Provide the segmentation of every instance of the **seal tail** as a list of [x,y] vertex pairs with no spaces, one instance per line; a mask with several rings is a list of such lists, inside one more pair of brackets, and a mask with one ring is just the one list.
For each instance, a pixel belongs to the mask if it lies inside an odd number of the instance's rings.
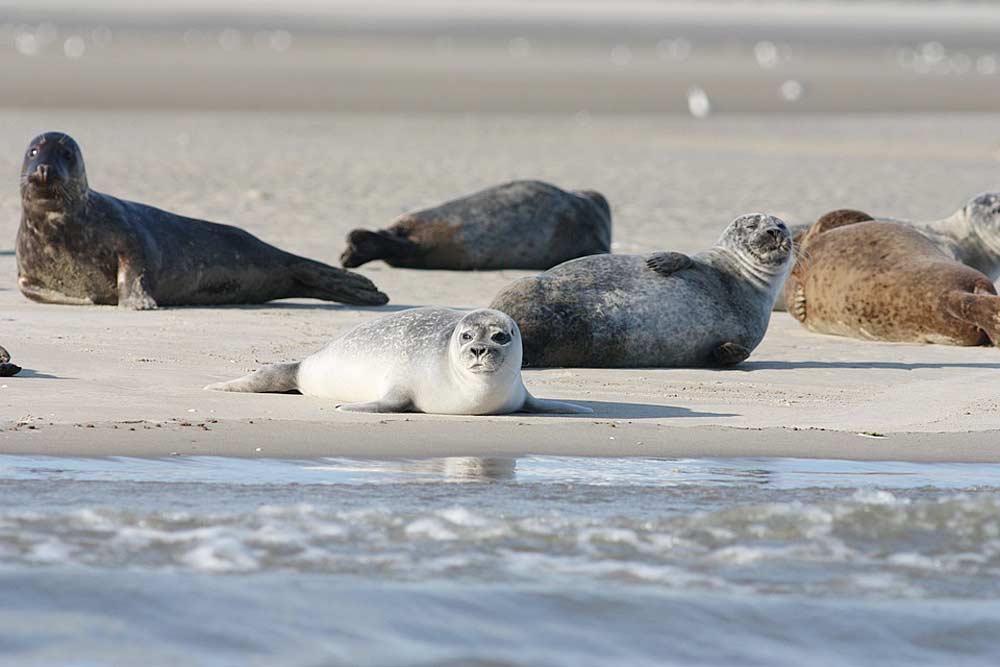
[[388,296],[379,290],[370,279],[362,275],[309,260],[302,259],[291,267],[295,279],[303,288],[301,296],[339,302],[352,305],[385,305],[389,300]]
[[362,229],[355,229],[348,234],[347,241],[348,246],[341,256],[341,264],[347,268],[354,268],[377,259],[389,260],[413,254],[415,248],[414,244],[407,240],[386,231],[378,231],[374,232]]
[[267,366],[235,380],[207,385],[204,390],[251,393],[283,393],[298,390],[297,378],[300,362],[291,363],[277,364]]

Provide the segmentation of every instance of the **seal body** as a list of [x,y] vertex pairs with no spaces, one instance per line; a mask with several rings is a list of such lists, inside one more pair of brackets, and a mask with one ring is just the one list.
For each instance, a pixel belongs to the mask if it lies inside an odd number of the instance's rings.
[[872,340],[963,345],[976,345],[1000,338],[1000,302],[992,282],[984,274],[951,258],[921,232],[904,224],[868,220],[825,229],[817,224],[804,236],[803,257],[794,267],[786,288],[786,305],[790,313],[812,331]]
[[160,306],[259,303],[290,297],[304,297],[376,306],[389,300],[367,278],[282,251],[235,227],[188,218],[141,204],[125,201],[89,189],[80,148],[68,135],[48,132],[31,141],[21,174],[22,216],[16,248],[20,290],[30,299],[49,303],[114,305],[142,309]]
[[487,189],[436,207],[402,215],[386,229],[373,232],[360,229],[352,231],[348,237],[348,246],[341,257],[344,267],[354,267],[380,258],[392,266],[410,268],[464,270],[513,269],[546,269],[573,258],[609,252],[611,243],[611,214],[606,198],[594,191],[566,192],[553,185],[538,181],[515,181]]
[[791,240],[785,224],[772,216],[753,214],[735,219],[715,247],[690,257],[673,251],[648,255],[601,255],[572,260],[538,276],[521,279],[500,292],[490,307],[509,313],[520,327],[525,339],[524,365],[548,367],[694,367],[731,365],[745,360],[764,336],[773,304],[791,263]]
[[591,412],[585,407],[533,398],[525,388],[521,377],[522,343],[516,324],[505,313],[489,310],[466,312],[443,308],[419,308],[399,312],[356,326],[301,362],[269,366],[237,380],[210,385],[206,389],[243,392],[298,391],[305,395],[339,401],[341,410],[371,412],[399,412],[414,411],[444,414],[503,414],[517,411],[578,413]]
[[[964,206],[947,218],[931,222],[912,222],[884,217],[876,218],[859,211],[844,209],[833,211],[820,218],[855,218],[855,221],[872,220],[908,225],[923,235],[946,255],[982,273],[995,283],[1000,277],[1000,192],[987,192],[974,197]],[[792,229],[796,246],[800,245],[800,237],[810,229],[812,225],[800,225]],[[775,303],[775,310],[784,310],[788,297],[784,296]]]
[[7,350],[0,346],[0,377],[9,377],[15,375],[21,371],[22,369],[14,364],[9,363],[11,358]]

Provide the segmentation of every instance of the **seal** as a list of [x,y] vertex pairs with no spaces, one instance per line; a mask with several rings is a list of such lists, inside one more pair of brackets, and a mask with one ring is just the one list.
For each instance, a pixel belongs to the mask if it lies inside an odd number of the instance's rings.
[[535,398],[526,389],[521,378],[522,342],[516,323],[504,313],[485,309],[466,312],[444,308],[430,307],[400,311],[354,327],[302,362],[271,365],[236,380],[209,385],[205,389],[238,392],[287,392],[296,390],[308,396],[344,401],[337,409],[360,412],[402,412],[413,411],[443,414],[505,414],[519,411],[541,413],[591,413],[590,408]]
[[524,359],[527,366],[600,367],[695,367],[735,365],[745,360],[764,337],[771,310],[792,262],[792,243],[786,224],[772,216],[758,213],[741,216],[730,224],[714,247],[691,256],[676,252],[662,252],[649,255],[601,255],[572,260],[542,274],[516,281],[499,292],[490,307],[509,313],[524,334]]
[[284,252],[235,227],[182,217],[145,205],[122,200],[89,189],[81,148],[65,133],[49,132],[32,139],[24,159],[21,175],[22,220],[18,231],[16,251],[20,290],[27,298],[45,303],[117,305],[135,309],[149,309],[161,306],[261,303],[280,298],[305,297],[362,305],[382,305],[389,300],[366,277]]
[[18,366],[9,362],[11,358],[7,350],[0,346],[0,377],[9,377],[18,374],[22,369]]
[[805,235],[802,242],[803,258],[795,265],[788,280],[785,297],[788,311],[810,331],[871,340],[962,345],[979,345],[989,342],[1000,343],[1000,301],[992,281],[984,274],[953,259],[922,232],[906,224],[873,220],[852,222],[842,216],[837,220],[824,215]]
[[394,267],[456,270],[547,269],[573,258],[609,252],[611,243],[611,214],[607,199],[595,191],[567,192],[553,185],[539,181],[523,180],[499,185],[435,207],[406,214],[398,218],[386,229],[375,231],[355,229],[347,237],[347,247],[341,258],[343,266],[351,268],[379,258]]
[[[1000,192],[986,192],[974,197],[964,206],[947,218],[930,222],[913,222],[885,217],[875,218],[863,212],[846,209],[832,211],[821,218],[846,215],[860,221],[875,220],[909,225],[924,235],[948,256],[979,271],[995,282],[1000,278]],[[801,237],[810,229],[811,225],[800,225],[792,229],[796,246],[801,246]],[[776,302],[775,310],[783,310],[789,298],[785,295]]]

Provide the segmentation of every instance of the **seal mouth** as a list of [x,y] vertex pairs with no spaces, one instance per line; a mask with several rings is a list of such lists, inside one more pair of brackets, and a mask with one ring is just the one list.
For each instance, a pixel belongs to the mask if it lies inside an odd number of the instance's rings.
[[497,370],[495,365],[490,364],[486,364],[479,362],[471,365],[467,367],[470,372],[477,374],[487,374],[495,372]]

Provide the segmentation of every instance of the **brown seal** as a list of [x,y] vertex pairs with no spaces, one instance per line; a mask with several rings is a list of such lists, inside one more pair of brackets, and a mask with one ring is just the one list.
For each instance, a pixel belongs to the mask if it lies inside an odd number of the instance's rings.
[[802,237],[801,256],[787,282],[785,295],[788,311],[812,331],[872,340],[969,345],[1000,342],[1000,300],[992,283],[984,274],[951,258],[921,232],[904,224],[859,219],[858,212],[837,211],[821,218]]
[[184,217],[141,204],[121,200],[89,189],[81,151],[75,141],[65,133],[49,132],[31,140],[21,171],[22,220],[18,232],[16,251],[20,290],[30,299],[48,303],[71,304],[104,304],[143,309],[161,306],[261,303],[276,299],[302,297],[364,305],[382,305],[389,300],[366,277],[282,251],[238,228]]
[[611,239],[611,213],[606,198],[594,191],[568,192],[548,183],[526,180],[503,184],[427,209],[406,214],[396,219],[387,229],[375,231],[357,229],[349,233],[348,246],[340,258],[345,267],[356,267],[373,260],[382,259],[391,266],[409,268],[459,270],[546,269],[574,258],[610,252]]
[[14,364],[9,363],[10,361],[10,356],[6,349],[0,346],[0,377],[8,377],[13,376],[20,372],[22,369]]

